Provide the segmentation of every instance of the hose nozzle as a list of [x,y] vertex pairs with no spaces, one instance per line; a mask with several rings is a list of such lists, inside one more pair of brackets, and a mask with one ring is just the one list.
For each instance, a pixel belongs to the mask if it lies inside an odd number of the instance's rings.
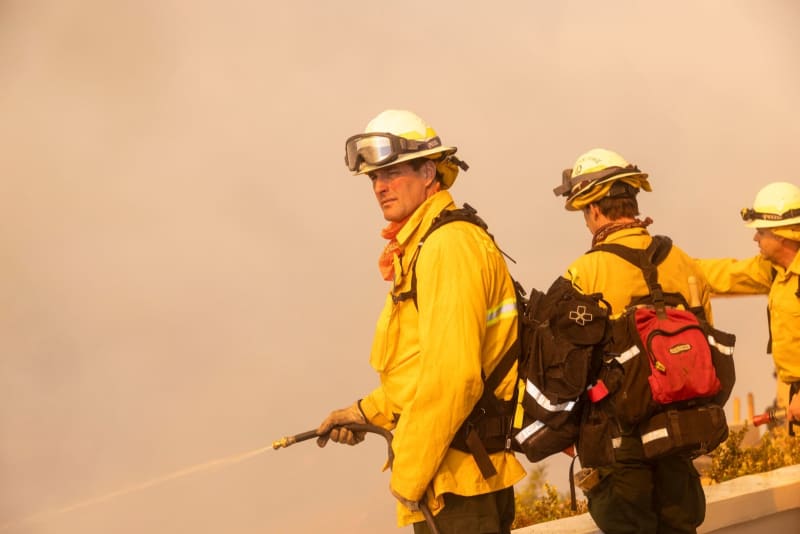
[[282,448],[285,448],[296,443],[317,437],[318,437],[316,430],[312,430],[291,436],[287,436],[273,442],[271,447],[275,450]]
[[297,441],[291,438],[293,437],[284,437],[278,440],[277,440],[272,443],[272,448],[275,450],[287,447],[291,445]]
[[785,408],[772,408],[763,413],[753,417],[752,422],[753,426],[758,426],[769,423],[781,423],[787,418],[787,412]]

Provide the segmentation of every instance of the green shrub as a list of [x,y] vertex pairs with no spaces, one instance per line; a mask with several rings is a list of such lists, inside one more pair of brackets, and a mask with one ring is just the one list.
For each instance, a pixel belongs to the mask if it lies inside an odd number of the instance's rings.
[[795,464],[800,464],[800,438],[790,436],[784,427],[776,427],[765,433],[756,445],[749,447],[743,447],[742,442],[748,430],[747,422],[741,429],[730,432],[728,439],[710,454],[711,458],[710,466],[702,473],[707,482],[712,484],[721,482],[746,475],[764,472]]
[[[571,500],[568,493],[559,494],[554,487],[544,481],[545,469],[542,465],[536,465],[522,485],[516,489],[515,497],[516,515],[512,528],[517,529],[534,524],[586,513],[588,511],[586,501],[576,499],[576,511],[571,510],[570,505]],[[582,493],[577,488],[575,492]]]

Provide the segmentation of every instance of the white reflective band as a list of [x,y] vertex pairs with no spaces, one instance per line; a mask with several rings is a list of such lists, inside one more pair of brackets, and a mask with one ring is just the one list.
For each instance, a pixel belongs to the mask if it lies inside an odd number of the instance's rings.
[[572,411],[575,405],[575,401],[569,401],[564,403],[553,405],[547,398],[529,379],[526,383],[526,391],[541,407],[550,412],[563,411]]
[[640,350],[637,345],[633,345],[632,347],[622,353],[618,356],[616,356],[617,361],[621,364],[623,364],[632,358],[639,354]]
[[515,439],[520,445],[531,436],[545,426],[544,422],[539,421],[535,421],[534,423],[522,429],[516,434]]
[[659,439],[663,439],[669,437],[668,431],[666,427],[661,427],[663,428],[657,429],[642,435],[641,438],[642,443],[645,444]]
[[620,447],[622,442],[621,436],[616,438],[612,438],[612,447],[616,449]]
[[708,341],[710,345],[715,347],[723,354],[731,356],[734,354],[734,347],[730,346],[727,346],[717,342],[713,336],[709,335],[708,337]]
[[516,315],[517,309],[517,304],[516,299],[510,299],[503,302],[497,307],[487,312],[487,326],[499,321],[501,318]]

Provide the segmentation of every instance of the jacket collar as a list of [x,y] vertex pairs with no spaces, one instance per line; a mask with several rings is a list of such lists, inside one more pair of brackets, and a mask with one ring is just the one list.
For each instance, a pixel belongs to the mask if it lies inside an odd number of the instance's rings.
[[[788,267],[784,272],[800,275],[800,252],[798,252]],[[773,265],[779,272],[785,270],[781,267],[774,264]]]
[[404,248],[409,244],[413,237],[421,238],[424,231],[431,226],[433,219],[443,210],[455,205],[451,195],[448,190],[441,190],[427,199],[416,209],[407,222],[399,232],[396,237],[399,244]]

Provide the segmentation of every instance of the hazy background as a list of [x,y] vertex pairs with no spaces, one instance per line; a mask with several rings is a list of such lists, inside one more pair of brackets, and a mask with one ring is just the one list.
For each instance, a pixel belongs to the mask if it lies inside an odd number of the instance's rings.
[[[264,447],[279,437],[314,428],[329,410],[347,405],[377,384],[367,361],[373,327],[388,287],[376,271],[383,223],[366,178],[349,176],[343,164],[343,142],[385,107],[416,110],[471,166],[452,189],[458,203],[469,201],[485,217],[503,249],[517,260],[511,271],[527,286],[546,287],[591,241],[580,215],[566,212],[551,190],[579,154],[598,145],[614,149],[651,174],[654,193],[640,196],[641,210],[688,252],[698,256],[750,256],[758,250],[737,214],[767,181],[799,181],[800,3],[793,1],[503,1],[499,2],[221,1],[1,0],[0,10],[0,531],[18,534],[395,532],[394,503],[380,469],[387,449],[376,435],[357,448],[297,445],[85,506],[70,507],[199,464]],[[759,409],[773,400],[772,362],[766,354],[765,297],[715,302],[716,324],[738,334],[736,396],[753,391]],[[564,488],[567,470],[556,461],[547,478]]]

